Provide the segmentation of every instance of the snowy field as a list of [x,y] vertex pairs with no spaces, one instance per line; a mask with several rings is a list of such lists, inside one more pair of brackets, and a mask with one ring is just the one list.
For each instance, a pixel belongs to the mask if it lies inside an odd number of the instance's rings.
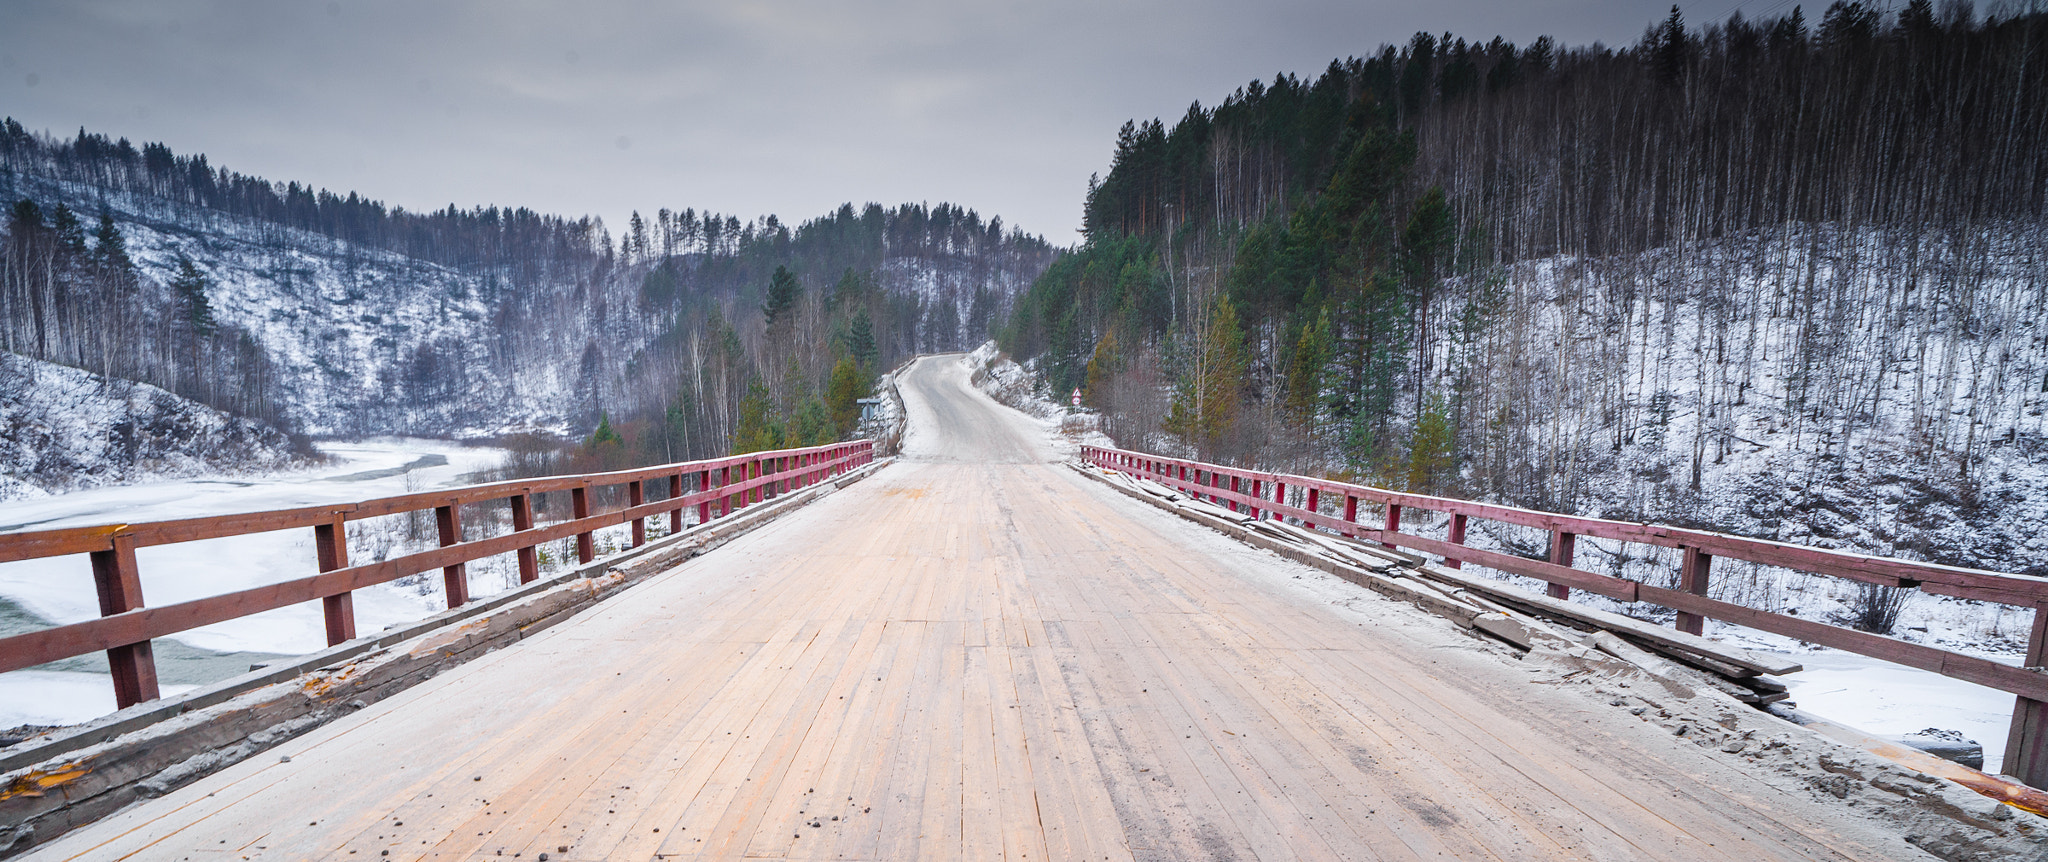
[[[164,520],[346,502],[474,483],[473,474],[497,466],[503,451],[418,439],[380,439],[320,445],[334,461],[319,470],[231,480],[192,479],[126,487],[107,487],[44,498],[0,504],[0,532]],[[297,529],[137,550],[146,603],[164,605],[301,577],[316,572],[311,530]],[[319,604],[305,603],[190,631],[156,643],[166,695],[245,670],[252,660],[315,651],[326,646]],[[36,669],[0,674],[0,726],[77,723],[113,710],[114,704],[103,657],[82,657]],[[99,611],[87,556],[79,555],[0,564],[0,634],[97,618]],[[355,592],[357,629],[366,633],[427,616],[444,608],[436,571],[427,579],[408,579]],[[508,588],[515,581],[508,568],[491,559],[471,566],[472,595],[483,596]],[[403,535],[382,538],[366,528],[350,542],[352,558],[359,562],[396,552],[409,543]]]

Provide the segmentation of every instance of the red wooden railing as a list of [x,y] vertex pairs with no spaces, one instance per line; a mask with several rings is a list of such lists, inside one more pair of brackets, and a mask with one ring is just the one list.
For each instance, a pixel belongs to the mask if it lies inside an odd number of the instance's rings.
[[[1345,535],[1440,556],[1453,569],[1467,562],[1548,582],[1550,596],[1565,599],[1574,588],[1626,602],[1645,602],[1676,610],[1676,628],[1697,635],[1711,618],[1930,671],[2018,696],[2003,771],[2037,787],[2048,787],[2048,676],[2042,668],[2048,629],[2048,579],[1858,554],[1672,527],[1570,516],[1499,505],[1404,493],[1311,477],[1256,471],[1106,447],[1084,446],[1081,451],[1087,463],[1154,481],[1256,518],[1285,518]],[[2036,610],[2023,668],[1799,617],[1760,610],[1707,597],[1712,562],[1717,556],[1868,583]],[[1574,540],[1581,535],[1681,550],[1679,590],[1572,568]],[[1549,560],[1540,561],[1463,545],[1469,518],[1547,530],[1551,535]],[[1400,531],[1404,508],[1449,514],[1445,538],[1431,538]],[[1384,518],[1379,527],[1359,523],[1360,502],[1380,506]]]
[[[0,673],[104,650],[108,656],[120,708],[160,697],[150,639],[304,602],[321,601],[330,646],[356,638],[351,591],[440,568],[448,608],[456,608],[469,600],[465,566],[469,561],[515,552],[522,584],[539,579],[538,544],[575,536],[579,562],[590,563],[595,557],[594,530],[631,521],[631,546],[646,543],[646,518],[667,513],[670,533],[682,531],[684,510],[696,506],[697,524],[872,462],[872,442],[863,440],[824,446],[772,451],[623,471],[502,482],[334,505],[157,522],[0,534],[0,562],[88,553],[102,611],[101,618],[0,638]],[[261,532],[309,528],[314,531],[318,574],[191,601],[152,607],[144,604],[135,549]],[[370,564],[348,565],[347,522],[429,509],[435,510],[440,547]],[[501,502],[509,504],[513,530],[503,535],[463,541],[460,506]],[[563,491],[570,492],[572,519],[536,526],[532,495]],[[624,509],[592,513],[593,490],[624,485],[628,501]],[[649,482],[665,483],[666,499],[645,502]]]

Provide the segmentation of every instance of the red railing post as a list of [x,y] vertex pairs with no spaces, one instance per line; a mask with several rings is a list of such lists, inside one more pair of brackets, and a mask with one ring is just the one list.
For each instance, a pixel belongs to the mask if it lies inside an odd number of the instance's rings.
[[[1347,492],[1344,499],[1343,520],[1350,524],[1357,524],[1357,510],[1359,498]],[[1358,531],[1354,528],[1343,531],[1342,534],[1349,537],[1356,537]]]
[[[1228,489],[1232,494],[1240,493],[1240,477],[1233,475],[1229,477]],[[1233,512],[1239,512],[1239,504],[1234,498],[1228,501],[1229,510]]]
[[[534,523],[531,495],[527,493],[521,493],[510,498],[513,527],[515,531],[532,530]],[[517,549],[516,553],[518,564],[520,583],[530,583],[538,579],[539,572],[536,548],[532,545],[526,545]]]
[[[2001,771],[2035,787],[2041,787],[2048,783],[2048,703],[2017,695]],[[2038,669],[2048,662],[2048,602],[2036,603],[2025,659],[2022,666],[2031,669]]]
[[[1400,528],[1402,507],[1398,504],[1388,503],[1385,508],[1385,521],[1384,532],[1388,534],[1399,533]],[[1397,548],[1395,544],[1385,541],[1383,536],[1382,546],[1391,549]]]
[[[571,489],[572,511],[572,518],[581,520],[590,516],[589,485],[582,485]],[[594,560],[594,542],[593,533],[587,530],[576,534],[576,544],[579,563],[588,563]]]
[[[319,571],[324,573],[348,567],[348,558],[345,521],[342,513],[336,511],[330,523],[314,525],[316,558]],[[335,595],[324,596],[321,601],[328,645],[333,646],[356,638],[356,631],[351,592],[345,591]]]
[[[712,500],[707,497],[699,502],[697,522],[701,525],[709,522],[711,518],[711,510]],[[712,480],[713,470],[705,469],[698,474],[697,488],[700,494],[710,491],[712,487]]]
[[[102,616],[111,616],[144,607],[132,537],[123,534],[113,536],[110,550],[92,551],[90,555]],[[115,688],[117,709],[160,698],[160,692],[151,641],[143,641],[111,648],[106,651]]]
[[1274,519],[1286,522],[1286,514],[1282,508],[1288,504],[1287,495],[1288,487],[1285,482],[1276,479],[1274,486],[1274,499],[1275,507],[1272,513]]
[[[1570,567],[1574,558],[1575,534],[1553,529],[1550,556],[1550,563]],[[1558,599],[1568,599],[1570,590],[1568,586],[1552,583],[1547,586],[1547,596]]]
[[[718,499],[718,506],[717,517],[724,517],[731,513],[735,507],[732,493],[722,493]],[[722,491],[732,484],[732,465],[725,465],[719,469],[719,479],[716,487]]]
[[[1680,582],[1680,590],[1705,597],[1708,592],[1712,556],[1695,547],[1685,547]],[[1694,635],[1702,635],[1704,618],[1698,615],[1681,611],[1677,614],[1676,629]]]
[[[646,525],[644,516],[633,518],[630,523],[631,547],[638,548],[646,542]],[[637,480],[628,483],[628,503],[630,507],[636,507],[644,504],[644,482]]]
[[[453,609],[467,602],[469,598],[466,576],[466,563],[458,562],[443,568],[445,597],[448,608]],[[440,545],[446,547],[459,543],[461,539],[461,527],[459,509],[456,503],[435,508]]]
[[[1467,516],[1463,514],[1453,514],[1449,530],[1449,541],[1454,544],[1464,544],[1467,525]],[[1453,569],[1462,569],[1462,560],[1446,558],[1446,566]]]
[[[1321,514],[1319,505],[1320,501],[1319,488],[1309,487],[1306,491],[1304,508],[1311,512],[1319,515]],[[1313,529],[1315,525],[1311,522],[1304,521],[1304,525]]]
[[[1263,499],[1262,492],[1262,480],[1252,479],[1249,483],[1249,496],[1255,499]],[[1252,504],[1246,504],[1247,513],[1255,520],[1261,519],[1262,515],[1261,509],[1257,506]]]
[[[683,473],[679,472],[669,477],[669,498],[671,502],[679,500],[684,496],[684,484]],[[675,508],[671,509],[669,515],[669,535],[674,535],[683,531],[683,508],[679,503]]]

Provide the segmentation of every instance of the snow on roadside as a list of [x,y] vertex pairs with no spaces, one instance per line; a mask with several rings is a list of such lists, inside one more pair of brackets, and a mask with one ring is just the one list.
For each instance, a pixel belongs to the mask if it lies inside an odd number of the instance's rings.
[[1041,422],[1058,451],[1070,455],[1076,454],[1080,445],[1115,446],[1114,441],[1101,431],[1100,416],[1088,408],[1076,409],[1056,403],[1040,392],[1042,388],[1039,376],[1034,369],[1020,365],[998,350],[994,341],[985,343],[964,357],[973,385],[1001,403]]

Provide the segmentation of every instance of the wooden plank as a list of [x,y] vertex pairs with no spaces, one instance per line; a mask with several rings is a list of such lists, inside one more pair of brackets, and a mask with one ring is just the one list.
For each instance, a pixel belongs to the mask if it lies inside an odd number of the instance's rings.
[[1658,642],[1764,674],[1779,675],[1796,672],[1802,669],[1799,664],[1787,659],[1740,649],[1639,621],[1617,614],[1554,599],[1482,577],[1436,567],[1426,567],[1418,570],[1423,576],[1459,587],[1638,638]]
[[1641,587],[1637,582],[1597,574],[1561,565],[1453,544],[1445,541],[1405,534],[1386,537],[1392,543],[1446,557],[1455,554],[1466,562],[1595,593],[1626,602],[1639,601]]

